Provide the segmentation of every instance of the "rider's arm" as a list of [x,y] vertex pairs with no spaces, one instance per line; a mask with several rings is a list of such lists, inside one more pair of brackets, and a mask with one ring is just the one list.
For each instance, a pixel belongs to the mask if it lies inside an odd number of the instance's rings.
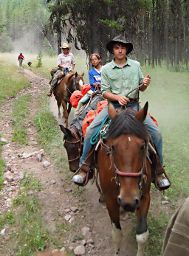
[[96,82],[94,77],[93,70],[91,69],[88,74],[89,78],[89,82],[91,86],[92,85]]
[[75,66],[75,64],[72,64],[72,70],[74,70]]
[[75,58],[73,54],[71,53],[72,56],[71,59],[72,70],[74,70],[76,62],[75,63]]
[[140,87],[140,91],[145,91],[150,84],[151,79],[152,78],[148,75],[144,77],[143,82]]
[[130,100],[126,97],[121,95],[112,94],[114,93],[111,92],[110,83],[108,76],[105,71],[105,70],[102,69],[101,76],[102,80],[101,78],[101,88],[102,94],[104,98],[109,100],[110,101],[118,101],[120,105],[126,105],[129,101]]
[[59,54],[57,58],[57,66],[61,68],[63,67],[61,60],[61,54]]

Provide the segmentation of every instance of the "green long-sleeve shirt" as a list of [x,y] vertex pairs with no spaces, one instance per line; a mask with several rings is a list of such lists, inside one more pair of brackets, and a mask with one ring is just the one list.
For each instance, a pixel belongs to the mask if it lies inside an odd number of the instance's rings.
[[[114,94],[118,94],[124,96],[125,96],[133,89],[137,88],[143,81],[144,76],[143,75],[141,70],[140,63],[134,60],[130,59],[127,58],[126,64],[121,68],[116,64],[114,60],[113,60],[109,63],[108,63],[104,66],[103,66],[101,74],[101,87],[102,93],[106,92],[110,92]],[[129,98],[133,98],[134,99],[138,97],[138,90],[137,90],[129,94]]]

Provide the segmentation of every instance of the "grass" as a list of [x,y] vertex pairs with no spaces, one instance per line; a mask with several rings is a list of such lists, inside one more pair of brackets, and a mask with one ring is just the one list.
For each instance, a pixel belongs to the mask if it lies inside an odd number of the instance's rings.
[[12,209],[5,213],[0,215],[0,229],[3,229],[4,227],[8,227],[10,234],[9,242],[11,245],[11,247],[14,251],[14,256],[34,256],[36,251],[44,250],[49,242],[49,236],[46,230],[44,229],[42,221],[42,217],[40,213],[40,205],[36,193],[41,190],[41,185],[37,179],[30,175],[25,175],[20,185],[20,191],[18,195],[14,200]]
[[11,225],[15,223],[14,213],[10,210],[8,212],[4,214],[0,214],[0,229],[3,229],[5,225]]
[[14,239],[16,238],[16,247],[15,245],[16,256],[33,256],[35,252],[39,250],[39,251],[44,250],[49,242],[49,236],[47,232],[43,227],[42,218],[40,214],[40,205],[38,199],[34,193],[41,190],[41,186],[38,180],[30,175],[25,175],[24,179],[22,180],[21,185],[20,193],[14,201],[14,208],[17,209],[17,213],[15,217],[15,222],[17,227]]
[[149,214],[148,219],[148,225],[150,234],[146,248],[146,255],[149,256],[153,255],[154,256],[160,256],[161,254],[163,240],[162,239],[164,236],[165,229],[167,225],[168,221],[168,216],[166,216],[162,211],[159,216],[152,216],[152,214]]
[[26,78],[23,77],[23,74],[20,73],[18,67],[15,65],[7,61],[4,55],[0,55],[0,99],[0,104],[2,104],[7,98],[16,96],[17,92],[24,88],[28,87],[29,85],[29,83]]
[[12,120],[13,118],[13,135],[12,140],[20,144],[27,144],[27,131],[25,125],[26,119],[29,112],[29,105],[31,97],[31,95],[22,95],[24,96],[20,96],[14,103],[13,108]]
[[164,163],[167,171],[172,182],[172,187],[165,193],[173,200],[177,200],[189,195],[189,188],[188,184],[189,176],[188,170],[189,154],[189,139],[188,135],[189,123],[189,89],[188,85],[189,77],[189,73],[182,72],[171,72],[162,68],[150,69],[148,68],[144,73],[151,73],[152,81],[151,85],[147,91],[143,93],[142,99],[143,103],[147,100],[149,101],[149,110],[151,114],[157,117],[164,141]]
[[63,146],[63,136],[56,120],[52,113],[49,110],[48,105],[48,101],[45,96],[41,102],[40,110],[36,116],[35,115],[34,123],[37,129],[38,133],[38,140],[39,142],[48,153],[53,160],[55,164],[59,169],[64,170],[67,172],[68,168],[67,164],[67,160]]

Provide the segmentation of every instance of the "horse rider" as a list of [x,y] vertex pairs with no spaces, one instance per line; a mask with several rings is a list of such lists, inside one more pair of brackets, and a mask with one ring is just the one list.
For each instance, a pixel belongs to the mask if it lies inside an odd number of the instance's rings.
[[22,63],[24,59],[24,56],[21,52],[18,56],[18,60],[20,68],[22,65]]
[[101,56],[97,53],[92,53],[90,56],[90,60],[92,67],[89,71],[88,73],[90,86],[90,89],[80,100],[77,107],[76,113],[79,113],[79,110],[83,104],[84,104],[89,100],[91,95],[97,90],[100,90],[101,84],[101,77],[102,63]]
[[69,72],[74,70],[75,66],[75,60],[74,56],[70,51],[71,48],[68,43],[63,43],[61,47],[60,48],[62,49],[62,53],[58,55],[57,62],[57,66],[59,67],[51,71],[51,75],[53,76],[52,80],[50,82],[51,88],[48,94],[48,96],[52,96],[53,89],[56,87],[59,77],[60,79],[63,75],[64,76]]
[[[141,70],[140,63],[127,57],[127,56],[133,49],[133,44],[127,41],[123,36],[119,35],[107,43],[106,47],[109,52],[114,55],[114,59],[109,63],[103,66],[101,74],[101,88],[103,97],[111,102],[117,109],[126,106],[138,111],[140,107],[139,102],[139,91],[143,91],[147,89],[150,84],[151,79],[149,75],[144,77]],[[108,115],[108,109],[106,106],[95,118],[88,128],[84,142],[82,155],[80,159],[80,167],[77,173],[73,176],[72,181],[81,186],[87,184],[87,175],[90,170],[90,163],[89,153],[92,148],[90,142],[90,138],[97,133],[102,122]],[[170,187],[170,183],[163,167],[162,144],[162,137],[158,128],[148,114],[144,122],[144,123],[151,137],[157,152],[157,161],[155,175],[155,183],[159,190],[164,190]],[[136,88],[140,88],[137,90],[132,90]],[[128,92],[130,96],[127,96]]]

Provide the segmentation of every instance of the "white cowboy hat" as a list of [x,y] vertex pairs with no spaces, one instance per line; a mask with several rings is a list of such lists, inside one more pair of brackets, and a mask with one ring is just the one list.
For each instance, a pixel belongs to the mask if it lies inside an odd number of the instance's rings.
[[68,43],[63,43],[61,47],[59,48],[64,49],[70,49],[70,47]]

